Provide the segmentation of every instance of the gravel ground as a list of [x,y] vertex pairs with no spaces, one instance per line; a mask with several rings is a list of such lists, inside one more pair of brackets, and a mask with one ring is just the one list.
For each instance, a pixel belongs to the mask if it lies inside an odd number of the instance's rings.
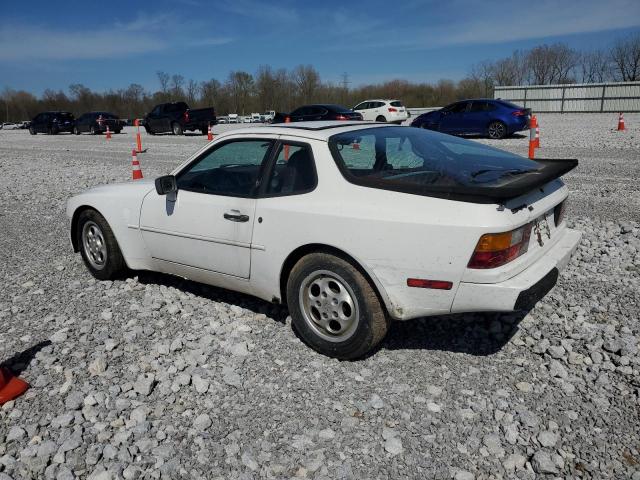
[[[523,479],[542,478],[640,478],[640,317],[640,194],[636,183],[640,175],[640,115],[626,115],[628,131],[615,133],[616,115],[540,115],[542,138],[538,157],[579,158],[580,166],[565,178],[571,191],[570,223],[585,233],[580,248],[553,291],[528,314],[446,316],[394,324],[380,350],[361,362],[340,362],[316,354],[293,335],[286,310],[246,296],[148,272],[124,281],[96,283],[69,246],[64,206],[67,198],[87,187],[130,178],[131,129],[109,141],[87,135],[31,136],[25,131],[0,131],[0,326],[0,359],[33,385],[23,397],[0,408],[0,479],[273,478],[354,479],[385,478]],[[140,156],[145,177],[166,173],[206,142],[203,136],[143,136],[143,143],[150,151]],[[501,141],[478,140],[525,154],[528,139],[519,136]]]

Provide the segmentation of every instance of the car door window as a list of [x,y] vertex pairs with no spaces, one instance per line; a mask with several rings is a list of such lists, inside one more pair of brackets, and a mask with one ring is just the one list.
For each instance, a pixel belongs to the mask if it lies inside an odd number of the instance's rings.
[[317,184],[317,180],[314,160],[310,146],[306,144],[298,144],[282,143],[279,148],[274,165],[271,170],[265,191],[265,196],[279,196],[306,193],[313,190]]
[[354,110],[364,110],[368,109],[369,102],[363,102],[355,107],[354,106]]
[[152,110],[151,115],[153,116],[157,116],[159,115],[161,110],[161,106],[157,106]]
[[452,113],[462,113],[466,110],[468,103],[469,102],[459,102],[461,103],[454,104],[449,111]]
[[469,112],[474,113],[480,113],[484,112],[489,111],[488,107],[488,103],[485,101],[474,101],[471,106],[469,110]]
[[177,177],[177,185],[179,190],[187,190],[202,193],[228,196],[249,197],[254,195],[263,166],[268,158],[273,142],[266,140],[251,140],[249,141],[237,141],[224,144],[204,154],[180,173]]

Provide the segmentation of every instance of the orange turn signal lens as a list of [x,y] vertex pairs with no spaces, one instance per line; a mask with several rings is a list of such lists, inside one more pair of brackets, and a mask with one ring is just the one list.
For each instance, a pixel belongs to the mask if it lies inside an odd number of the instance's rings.
[[481,269],[495,268],[503,265],[517,258],[527,252],[532,226],[531,222],[519,228],[509,232],[482,235],[468,264],[468,268]]
[[512,236],[512,232],[504,232],[506,233],[490,234],[486,234],[482,235],[476,247],[475,252],[490,252],[504,250],[511,246]]

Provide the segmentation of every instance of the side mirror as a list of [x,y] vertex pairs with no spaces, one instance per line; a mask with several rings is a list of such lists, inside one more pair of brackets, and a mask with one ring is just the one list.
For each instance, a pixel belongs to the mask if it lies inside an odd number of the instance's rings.
[[155,186],[156,190],[159,195],[165,195],[177,191],[177,184],[175,176],[171,175],[167,175],[155,179]]

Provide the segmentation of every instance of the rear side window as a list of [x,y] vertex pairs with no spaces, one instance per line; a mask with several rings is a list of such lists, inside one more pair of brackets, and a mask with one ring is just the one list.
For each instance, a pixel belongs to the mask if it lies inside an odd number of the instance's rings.
[[391,106],[396,107],[402,107],[404,106],[401,101],[394,101],[390,103]]
[[281,145],[277,154],[275,163],[270,173],[265,192],[267,196],[280,196],[307,193],[315,188],[317,181],[314,159],[311,150],[310,146],[301,144],[290,144],[286,143]]
[[494,105],[488,102],[484,101],[473,101],[472,104],[470,108],[470,112],[486,112],[491,111],[495,109]]
[[347,180],[360,185],[420,194],[424,190],[446,191],[453,189],[459,192],[467,187],[495,188],[512,182],[521,175],[537,171],[542,165],[528,159],[481,144],[431,131],[401,127],[385,127],[350,131],[332,136],[329,141],[330,149],[339,168]]

